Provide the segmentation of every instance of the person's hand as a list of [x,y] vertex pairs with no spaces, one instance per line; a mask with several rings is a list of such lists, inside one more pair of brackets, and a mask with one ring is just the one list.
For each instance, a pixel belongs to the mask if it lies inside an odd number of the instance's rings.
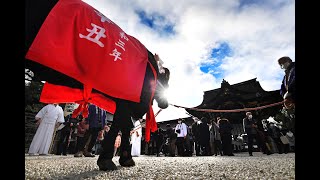
[[284,94],[283,98],[285,99],[289,99],[291,97],[291,93],[288,92],[288,91]]
[[108,126],[107,127],[106,125],[105,130],[107,133],[110,129],[110,127]]
[[154,57],[156,61],[159,61],[159,55],[155,53]]
[[74,126],[73,125],[73,123],[70,123],[70,127]]
[[114,146],[115,148],[119,148],[121,144],[121,136],[119,135],[117,135]]
[[291,98],[286,98],[288,99],[284,99],[284,106],[286,109],[290,109],[294,108],[295,105],[294,104]]
[[37,119],[36,125],[39,126],[42,121],[42,119]]

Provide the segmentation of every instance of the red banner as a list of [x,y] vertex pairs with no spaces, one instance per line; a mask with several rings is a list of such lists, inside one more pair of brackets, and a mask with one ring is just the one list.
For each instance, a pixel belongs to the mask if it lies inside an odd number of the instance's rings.
[[27,53],[26,58],[44,65],[69,76],[89,86],[113,97],[132,101],[139,102],[148,59],[148,54],[146,48],[136,39],[126,33],[112,21],[91,6],[80,0],[60,0],[54,7],[48,15]]
[[[83,88],[85,89],[79,89],[67,87],[66,86],[56,85],[46,82],[43,87],[40,98],[40,102],[47,103],[57,103],[55,102],[64,103],[74,103],[80,104],[79,106],[83,104],[90,103],[94,104],[112,114],[114,114],[114,113],[116,109],[116,104],[114,101],[99,93],[91,92],[91,89]],[[87,111],[87,109],[82,109],[85,111]]]

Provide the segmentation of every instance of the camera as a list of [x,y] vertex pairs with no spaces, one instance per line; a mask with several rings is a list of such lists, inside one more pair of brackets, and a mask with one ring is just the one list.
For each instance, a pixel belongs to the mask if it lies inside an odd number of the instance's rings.
[[176,133],[180,134],[181,130],[179,128],[178,130],[177,128]]

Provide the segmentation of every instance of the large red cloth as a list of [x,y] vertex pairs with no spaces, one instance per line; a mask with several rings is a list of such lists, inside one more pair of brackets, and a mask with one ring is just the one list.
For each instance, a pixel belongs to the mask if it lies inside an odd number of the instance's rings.
[[74,102],[80,104],[73,114],[73,117],[77,116],[81,111],[86,118],[88,114],[87,103],[92,103],[105,110],[112,114],[114,114],[114,113],[116,109],[116,104],[114,101],[99,93],[91,92],[92,89],[90,87],[86,87],[83,89],[79,89],[67,87],[65,86],[57,85],[46,82],[43,87],[40,98],[40,102],[47,103],[57,103],[55,102],[64,103],[72,103]]
[[151,132],[155,132],[158,129],[157,124],[155,118],[155,117],[152,106],[150,106],[148,111],[146,115],[146,119],[145,134],[145,141],[148,142],[150,141],[150,136]]
[[152,92],[150,101],[149,102],[149,107],[148,111],[146,115],[146,119],[145,134],[145,141],[148,142],[150,141],[150,136],[151,132],[155,132],[158,129],[155,117],[153,110],[152,105],[153,98],[155,94],[157,83],[157,75],[156,71],[153,67],[149,61],[151,69],[154,75],[154,80],[151,81],[151,92]]
[[139,102],[148,59],[147,49],[135,38],[127,34],[113,22],[91,6],[80,0],[59,0],[50,12],[41,27],[37,35],[27,53],[26,58],[39,63],[71,77],[89,86],[113,97],[132,101]]

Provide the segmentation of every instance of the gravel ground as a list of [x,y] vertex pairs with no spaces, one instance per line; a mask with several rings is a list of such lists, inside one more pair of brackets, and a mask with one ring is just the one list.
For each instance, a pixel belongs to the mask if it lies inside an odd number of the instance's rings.
[[235,156],[231,156],[179,157],[160,157],[143,155],[139,157],[133,157],[136,163],[135,167],[121,167],[118,162],[119,157],[114,157],[113,160],[118,167],[117,171],[100,171],[96,163],[98,157],[90,158],[88,157],[76,158],[72,155],[64,156],[51,155],[45,156],[25,156],[25,179],[101,179],[105,180],[110,179],[115,180],[122,179],[144,179],[148,180],[155,179],[220,179],[224,180],[239,179],[295,179],[295,153],[283,154],[273,154],[268,156],[258,152],[254,152],[253,156],[249,156],[245,153],[236,153]]

